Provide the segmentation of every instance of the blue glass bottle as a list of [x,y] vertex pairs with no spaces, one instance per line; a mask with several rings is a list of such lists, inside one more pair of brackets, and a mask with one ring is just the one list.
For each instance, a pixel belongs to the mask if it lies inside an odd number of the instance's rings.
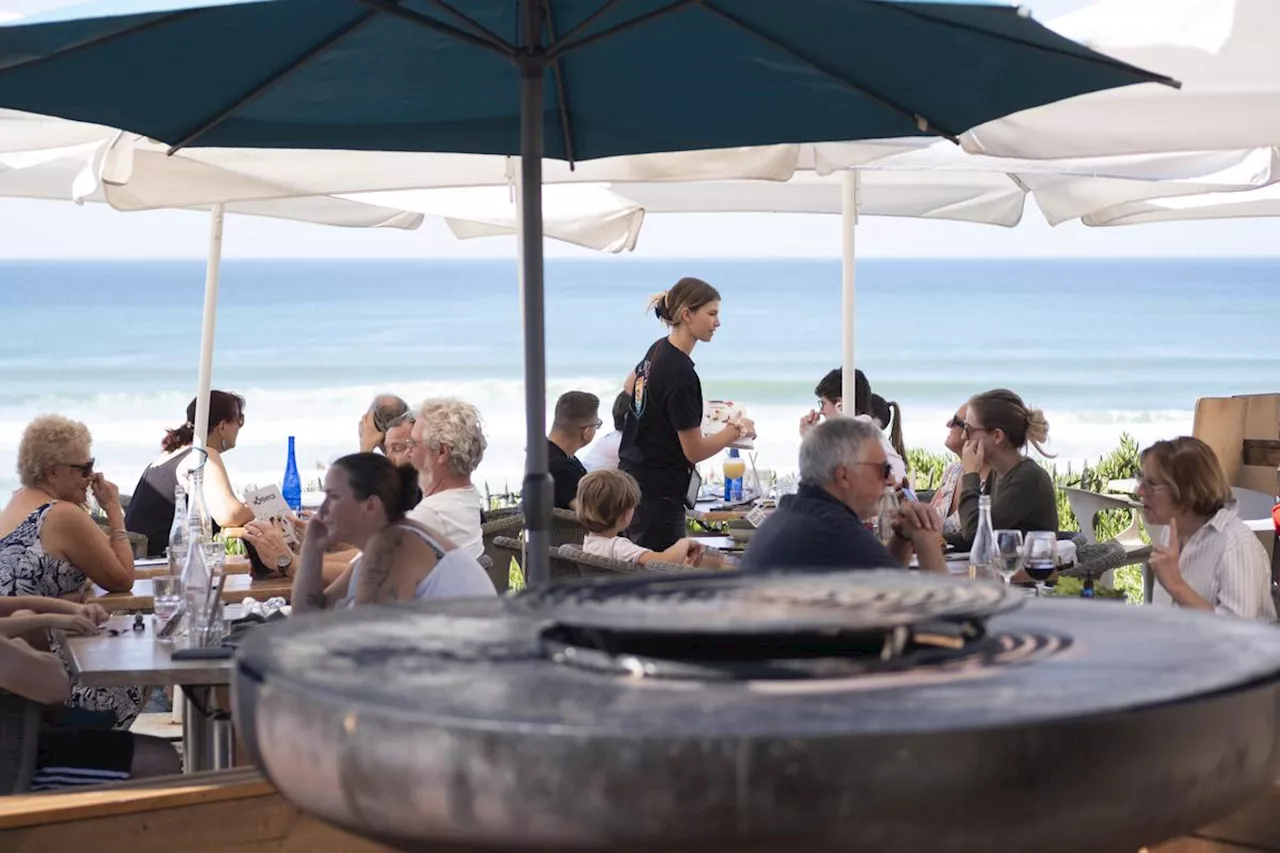
[[301,482],[297,466],[295,452],[295,437],[289,435],[288,442],[288,456],[282,486],[282,495],[286,504],[296,512],[301,510]]

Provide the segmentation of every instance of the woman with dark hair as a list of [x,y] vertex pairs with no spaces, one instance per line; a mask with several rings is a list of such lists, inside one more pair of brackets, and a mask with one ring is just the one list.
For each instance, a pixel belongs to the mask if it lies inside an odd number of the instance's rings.
[[625,388],[632,400],[620,443],[619,468],[636,479],[641,489],[641,499],[625,536],[650,551],[664,551],[685,535],[685,499],[695,465],[714,456],[739,439],[755,437],[754,425],[748,418],[727,425],[714,435],[704,435],[701,428],[704,408],[701,385],[690,355],[698,342],[709,342],[719,326],[720,295],[714,287],[696,278],[683,278],[670,290],[655,297],[648,306],[671,331],[652,345],[629,378]]
[[1209,611],[1268,622],[1276,621],[1267,553],[1253,532],[1238,516],[1231,484],[1210,446],[1194,437],[1183,437],[1157,442],[1143,451],[1137,491],[1147,524],[1168,526],[1167,541],[1154,544],[1150,565],[1158,585],[1152,596],[1154,604]]
[[909,465],[904,441],[901,421],[902,417],[899,404],[895,401],[887,401],[878,394],[871,394],[871,416],[882,433],[888,429],[888,440],[894,450],[903,461],[905,467],[909,472]]
[[[995,389],[970,398],[961,428],[964,440],[961,456],[963,469],[959,499],[960,531],[947,536],[948,541],[962,550],[970,547],[976,535],[979,519],[979,497],[984,492],[990,495],[993,528],[1027,531],[1058,531],[1056,488],[1045,468],[1025,454],[1028,444],[1044,457],[1053,457],[1043,448],[1048,439],[1049,425],[1042,410],[1027,407],[1017,393],[1004,389]],[[985,469],[991,470],[985,482],[978,473]]]
[[[162,452],[143,472],[133,493],[125,518],[126,530],[148,537],[147,556],[162,556],[167,545],[174,512],[175,486],[180,482],[186,487],[187,474],[198,460],[191,458],[197,401],[193,399],[187,408],[186,421],[178,427],[167,430],[161,444]],[[254,518],[252,510],[237,497],[230,484],[221,454],[235,447],[239,432],[244,423],[245,398],[233,393],[215,390],[210,392],[206,447],[208,460],[204,467],[203,491],[206,505],[216,528],[242,526]]]
[[[491,580],[476,559],[428,528],[404,516],[417,497],[417,472],[412,466],[396,466],[384,456],[368,452],[344,456],[332,464],[325,475],[323,503],[306,526],[300,566],[294,580],[291,600],[295,613],[363,604],[434,598],[447,598],[497,595]],[[323,577],[324,554],[333,542],[349,543],[362,551],[343,574],[325,588]]]

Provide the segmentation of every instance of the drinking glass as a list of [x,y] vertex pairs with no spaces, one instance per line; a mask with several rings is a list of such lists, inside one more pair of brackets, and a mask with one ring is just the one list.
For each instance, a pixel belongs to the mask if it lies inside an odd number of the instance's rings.
[[206,565],[211,577],[215,577],[222,569],[225,564],[226,554],[226,541],[213,540],[201,543],[203,548]]
[[162,629],[170,620],[180,617],[183,606],[183,592],[181,579],[178,575],[156,576],[151,579],[153,592],[153,625],[158,639],[173,640],[172,634],[166,637],[161,636]]
[[200,648],[218,646],[226,635],[226,628],[222,601],[215,602],[211,609],[207,609],[209,590],[188,590],[185,595],[187,611],[187,645],[192,648]]
[[995,556],[995,566],[1007,585],[1011,584],[1011,580],[1021,566],[1024,543],[1022,531],[1017,530],[998,530],[994,532]]
[[1034,531],[1026,534],[1023,555],[1023,569],[1036,584],[1036,597],[1043,594],[1044,584],[1057,568],[1057,537],[1055,532],[1047,531]]

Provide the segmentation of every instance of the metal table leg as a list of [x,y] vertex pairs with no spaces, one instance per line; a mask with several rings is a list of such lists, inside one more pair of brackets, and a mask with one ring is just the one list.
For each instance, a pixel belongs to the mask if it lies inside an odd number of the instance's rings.
[[234,761],[234,732],[229,712],[215,707],[214,700],[214,689],[207,686],[188,686],[181,689],[186,693],[183,714],[184,729],[183,733],[184,773],[193,773],[232,768]]

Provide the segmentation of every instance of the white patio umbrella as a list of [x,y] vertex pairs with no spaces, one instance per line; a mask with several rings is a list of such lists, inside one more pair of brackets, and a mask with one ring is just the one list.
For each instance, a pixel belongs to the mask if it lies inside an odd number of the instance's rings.
[[1178,221],[1218,219],[1280,217],[1280,183],[1255,189],[1163,198],[1131,202],[1095,212],[1082,218],[1083,224],[1091,226],[1116,226]]
[[1118,59],[1170,75],[1182,82],[1182,89],[1140,84],[1082,96],[1020,112],[979,126],[960,136],[964,147],[971,152],[1000,156],[1043,159],[1138,153],[1266,147],[1280,142],[1280,5],[1275,0],[1104,0],[1048,22],[1047,27]]
[[[592,233],[581,242],[625,252],[635,246],[645,213],[774,212],[842,214],[842,362],[846,395],[853,399],[854,366],[855,242],[859,214],[962,221],[1011,226],[1021,221],[1025,197],[1031,193],[1052,225],[1125,203],[1159,197],[1256,187],[1280,179],[1280,165],[1272,149],[1077,159],[1068,161],[1025,161],[968,155],[949,143],[923,143],[913,140],[887,140],[881,143],[839,143],[797,147],[795,175],[788,182],[708,181],[685,183],[621,183],[555,187],[565,196],[582,195],[600,215],[592,224],[580,220],[581,228]],[[465,190],[476,205],[464,221],[449,222],[456,236],[467,238],[516,233],[518,206],[501,188]],[[438,190],[353,195],[349,197],[430,213]]]

